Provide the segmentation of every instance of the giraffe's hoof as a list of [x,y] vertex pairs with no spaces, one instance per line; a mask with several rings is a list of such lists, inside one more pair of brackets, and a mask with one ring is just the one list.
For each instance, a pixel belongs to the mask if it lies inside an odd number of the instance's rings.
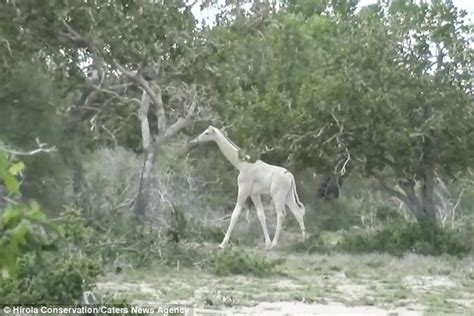
[[307,235],[306,231],[302,231],[302,241],[305,242],[308,238],[308,233]]
[[271,247],[271,243],[269,242],[267,243],[265,243],[264,249],[270,249]]
[[222,243],[218,246],[219,247],[217,248],[224,249],[226,245],[223,243]]
[[268,249],[270,250],[275,248],[277,245],[276,243],[272,243]]

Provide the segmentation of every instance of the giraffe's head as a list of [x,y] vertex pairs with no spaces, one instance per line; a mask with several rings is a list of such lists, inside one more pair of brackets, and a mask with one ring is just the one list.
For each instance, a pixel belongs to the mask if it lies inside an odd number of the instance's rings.
[[210,125],[207,129],[194,139],[190,142],[193,144],[201,143],[203,142],[207,142],[215,140],[217,133],[217,128],[213,127],[215,126]]

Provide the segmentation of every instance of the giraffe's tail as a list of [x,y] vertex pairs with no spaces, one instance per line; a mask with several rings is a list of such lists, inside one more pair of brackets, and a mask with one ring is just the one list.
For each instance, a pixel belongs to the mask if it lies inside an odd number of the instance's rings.
[[291,198],[293,198],[296,204],[300,210],[303,216],[305,215],[305,208],[304,204],[300,201],[296,188],[296,183],[293,175],[292,174],[291,181]]

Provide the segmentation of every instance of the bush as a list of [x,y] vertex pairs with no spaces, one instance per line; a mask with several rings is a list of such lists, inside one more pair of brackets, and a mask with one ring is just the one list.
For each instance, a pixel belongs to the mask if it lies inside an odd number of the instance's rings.
[[2,279],[0,287],[1,304],[72,304],[80,302],[83,292],[90,289],[98,276],[102,274],[102,261],[99,253],[92,248],[86,247],[97,240],[95,231],[88,227],[78,211],[69,211],[64,213],[56,226],[48,225],[48,230],[44,232],[44,238],[49,239],[48,247],[39,248],[23,254],[16,259],[16,265],[15,273]]
[[401,221],[396,221],[388,224],[381,229],[370,231],[346,232],[343,236],[342,240],[337,244],[337,249],[352,252],[384,252],[399,256],[406,252],[414,252],[425,255],[439,255],[443,254],[456,255],[462,255],[472,251],[472,245],[467,244],[460,234],[454,230],[433,225],[424,226],[417,223],[412,223]]
[[70,304],[79,303],[83,292],[91,288],[96,278],[101,274],[102,270],[101,261],[97,258],[86,257],[79,254],[63,255],[60,253],[49,253],[42,256],[41,260],[38,256],[31,254],[25,255],[18,260],[18,274],[14,277],[4,279],[0,286],[0,295],[2,304],[63,304]]
[[247,252],[241,249],[225,249],[227,250],[217,252],[208,259],[207,265],[211,272],[219,276],[223,276],[235,274],[251,274],[260,277],[265,277],[271,275],[277,265],[282,261],[278,260],[269,261],[262,257]]
[[187,230],[184,235],[185,239],[190,240],[197,242],[205,242],[220,243],[223,239],[225,235],[224,231],[221,228],[213,226],[207,226],[202,223],[192,219],[188,223]]
[[[293,252],[301,252],[310,254],[315,252],[322,253],[326,253],[330,251],[332,246],[331,240],[322,232],[318,231],[312,233],[306,238],[304,242],[293,243],[287,246],[286,250]],[[334,233],[332,232],[328,234],[334,235]]]

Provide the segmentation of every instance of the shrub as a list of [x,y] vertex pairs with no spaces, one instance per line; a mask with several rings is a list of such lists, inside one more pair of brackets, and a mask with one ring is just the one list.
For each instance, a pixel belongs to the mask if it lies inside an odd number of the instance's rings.
[[401,221],[396,221],[388,224],[381,229],[370,231],[346,232],[343,236],[342,240],[336,245],[338,249],[351,252],[384,252],[399,256],[406,252],[414,252],[425,255],[439,255],[443,254],[456,255],[461,255],[467,253],[472,250],[472,245],[467,244],[456,231],[446,228],[442,228],[436,225],[423,226],[417,223],[412,223]]
[[[293,243],[287,246],[285,250],[296,252],[302,252],[311,254],[316,252],[321,253],[326,253],[330,251],[331,247],[331,241],[322,233],[318,231],[312,233],[306,238],[304,242]],[[333,234],[335,233],[330,233]]]
[[269,261],[262,257],[252,254],[241,249],[227,249],[223,251],[219,251],[211,256],[208,260],[207,265],[211,272],[217,275],[222,276],[237,274],[251,274],[260,277],[265,277],[271,275],[277,265],[282,261],[278,260]]
[[84,291],[90,289],[97,276],[101,274],[102,270],[101,261],[97,258],[86,257],[79,254],[73,254],[63,255],[60,253],[46,253],[40,258],[33,254],[29,254],[25,255],[18,260],[18,272],[15,277],[7,278],[3,280],[0,286],[1,304],[71,304],[79,302]]
[[27,252],[18,257],[15,264],[16,268],[15,273],[3,279],[0,285],[0,296],[3,304],[71,304],[79,302],[84,291],[90,289],[93,283],[102,272],[102,261],[99,253],[86,247],[97,240],[95,231],[88,227],[78,211],[66,211],[55,226],[49,225],[44,226],[49,230],[44,232],[43,237],[49,240],[47,247],[38,248],[33,251]]
[[196,242],[205,242],[220,243],[223,239],[225,234],[221,228],[213,226],[205,225],[197,220],[191,219],[188,223],[187,230],[184,235],[185,238]]

